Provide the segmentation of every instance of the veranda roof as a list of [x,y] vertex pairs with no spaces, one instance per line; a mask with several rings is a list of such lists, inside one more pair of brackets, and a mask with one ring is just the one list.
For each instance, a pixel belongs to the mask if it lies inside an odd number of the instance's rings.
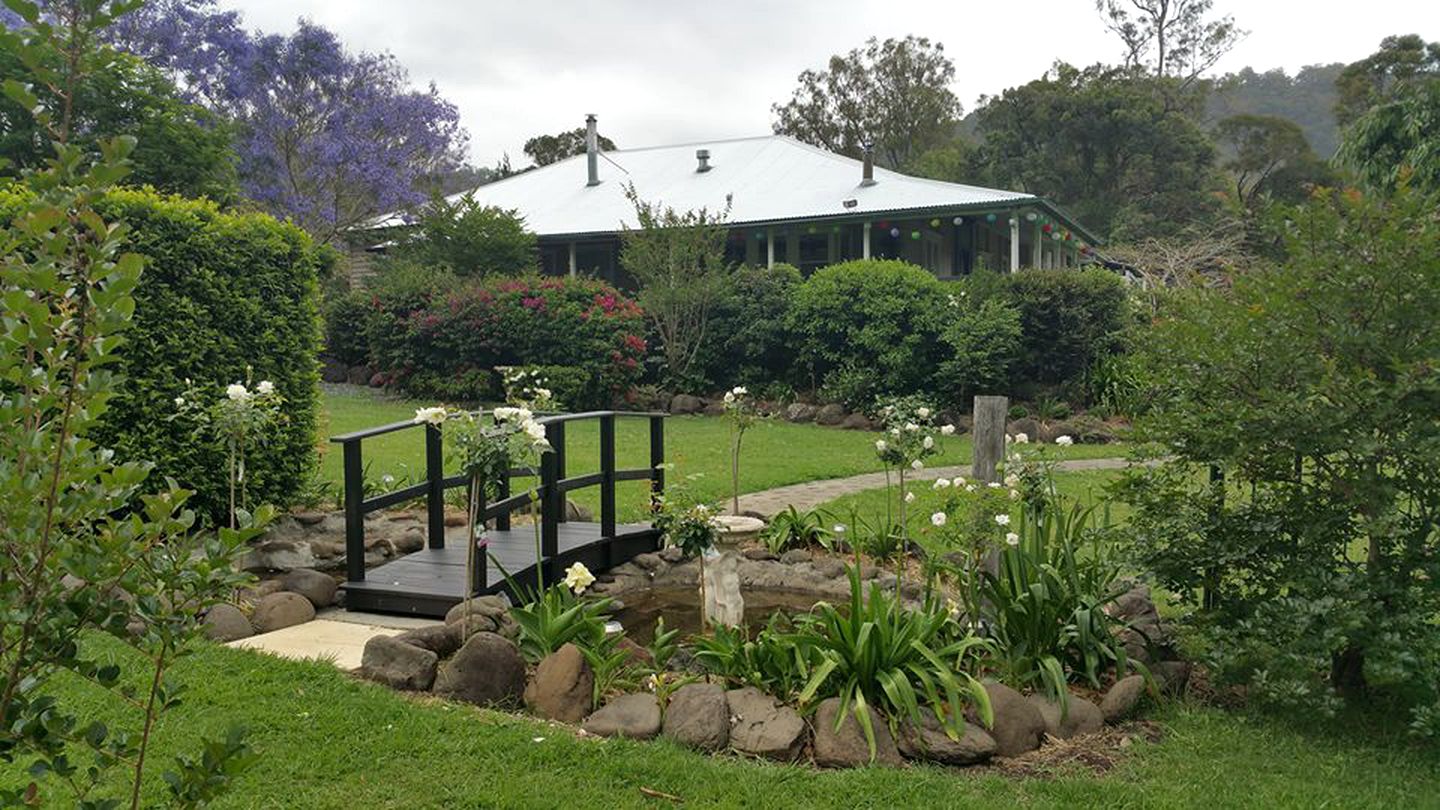
[[[612,233],[637,226],[632,204],[625,198],[625,187],[632,183],[642,199],[682,210],[705,208],[716,211],[730,203],[729,224],[750,226],[827,218],[846,219],[916,216],[955,210],[995,209],[1031,206],[1045,210],[1090,241],[1097,241],[1077,222],[1046,200],[1029,194],[919,178],[876,167],[874,185],[862,186],[862,162],[779,135],[764,136],[600,152],[598,185],[587,186],[586,156],[582,154],[478,187],[472,192],[479,203],[518,211],[529,229],[541,237],[580,237]],[[403,213],[380,217],[367,228],[395,227],[407,223]],[[699,172],[696,151],[708,149],[710,170]]]

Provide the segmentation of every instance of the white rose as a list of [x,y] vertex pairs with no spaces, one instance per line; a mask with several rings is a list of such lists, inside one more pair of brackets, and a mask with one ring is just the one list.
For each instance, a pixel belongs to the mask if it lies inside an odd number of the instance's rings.
[[921,407],[916,410],[917,415],[921,418],[928,418],[931,414],[931,410],[927,407]]
[[174,405],[177,407],[183,407],[186,401],[184,397],[178,396],[174,398]]
[[947,518],[945,512],[937,512],[932,514],[931,519],[932,524],[937,527],[945,526]]
[[888,446],[887,442],[882,439],[875,442],[875,449],[879,452],[884,452],[887,450]]
[[1010,525],[1011,519],[1009,514],[998,514],[994,516],[994,521],[1001,526],[1006,526]]
[[953,481],[953,486],[958,487],[965,485],[966,481],[963,477],[957,476]]
[[737,386],[732,389],[732,393],[737,396],[742,396],[748,394],[748,389],[743,386]]
[[1015,546],[1019,544],[1020,539],[1019,535],[1013,532],[1006,533],[1005,540],[1008,545]]
[[972,493],[976,491],[976,487],[972,484],[968,484],[964,486],[967,493]]
[[947,424],[948,425],[943,425],[940,429],[940,433],[946,436],[953,435],[955,431],[955,426]]
[[837,524],[833,527],[832,531],[837,534],[843,534],[846,530],[846,526],[843,524]]
[[563,582],[575,595],[581,593],[595,581],[595,577],[583,563],[577,562],[567,568]]
[[908,432],[914,432],[919,430],[919,426],[913,422],[908,422],[904,425],[904,429]]
[[951,482],[947,479],[943,478],[939,478],[934,483],[932,488],[936,490],[947,488],[949,487]]
[[1009,496],[1011,500],[1018,500],[1020,497],[1020,492],[1014,488],[1009,491]]
[[411,423],[420,424],[440,425],[446,420],[447,414],[447,410],[442,406],[437,406],[417,409]]
[[913,492],[907,492],[904,497],[904,501],[907,503],[913,503],[916,497]]
[[723,399],[726,404],[733,404],[735,400],[736,396],[733,392],[728,392],[724,395]]
[[927,435],[923,439],[922,444],[923,448],[928,450],[933,448],[935,444],[933,437]]
[[273,393],[275,389],[274,383],[268,380],[263,380],[258,383],[257,388],[258,393],[262,395],[268,395]]
[[244,385],[239,383],[233,383],[226,387],[226,394],[229,399],[233,401],[240,402],[250,399],[251,395]]
[[1012,488],[1017,486],[1020,480],[1018,475],[1011,473],[1004,478],[1005,485]]
[[892,436],[900,436],[900,428],[891,428],[890,432]]
[[1025,433],[1022,432],[1015,435],[1014,440],[1016,444],[1025,444],[1029,442],[1029,436]]
[[986,487],[993,489],[999,489],[1002,485],[998,482],[988,482]]
[[917,459],[912,461],[910,465],[913,470],[918,471],[922,470],[924,467],[923,461]]
[[1068,435],[1063,435],[1055,438],[1055,444],[1061,446],[1068,446],[1073,445],[1074,441],[1072,437]]
[[532,439],[536,441],[540,441],[545,439],[546,433],[545,427],[541,424],[532,420],[522,424],[522,430]]

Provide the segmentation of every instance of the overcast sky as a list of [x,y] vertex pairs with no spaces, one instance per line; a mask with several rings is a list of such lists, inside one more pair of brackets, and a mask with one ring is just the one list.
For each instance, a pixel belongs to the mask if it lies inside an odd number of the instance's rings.
[[[954,90],[969,112],[977,98],[1039,77],[1056,59],[1079,64],[1118,60],[1118,43],[1103,27],[1091,0],[883,0],[696,1],[652,0],[485,2],[467,0],[219,0],[223,6],[242,10],[247,27],[288,33],[303,16],[336,31],[350,49],[393,53],[419,85],[433,80],[446,98],[457,105],[471,137],[471,157],[478,165],[492,165],[505,152],[523,166],[522,143],[531,135],[575,128],[589,111],[598,114],[601,131],[623,148],[769,133],[772,103],[789,98],[801,70],[822,66],[830,54],[851,50],[870,36],[885,38],[916,34],[940,41],[958,69]],[[1217,13],[1231,13],[1249,35],[1217,68],[1223,73],[1244,67],[1297,69],[1308,64],[1356,60],[1374,51],[1383,35],[1418,32],[1430,40],[1440,39],[1440,3],[1435,0],[1368,0],[1364,2],[1253,0],[1214,0]]]

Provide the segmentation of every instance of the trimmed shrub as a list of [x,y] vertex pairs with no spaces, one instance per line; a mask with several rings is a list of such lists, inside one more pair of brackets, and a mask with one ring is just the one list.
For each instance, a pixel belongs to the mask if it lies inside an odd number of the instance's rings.
[[727,388],[740,383],[751,385],[792,382],[796,352],[785,320],[795,293],[802,283],[802,275],[794,266],[781,263],[770,268],[746,266],[738,267],[727,281],[724,293],[711,312],[701,353],[696,362],[701,374],[714,388]]
[[1103,270],[1025,270],[1006,277],[1005,296],[1019,311],[1022,334],[1019,360],[1015,371],[1017,380],[1053,385],[1081,380],[1097,360],[1119,350],[1128,321],[1128,301],[1124,283],[1116,274]]
[[1023,335],[1018,308],[996,297],[976,303],[966,296],[957,298],[954,316],[940,336],[949,351],[936,372],[934,388],[946,401],[965,405],[976,394],[1007,394],[1012,380],[1012,371],[1019,357]]
[[[250,366],[255,380],[269,379],[286,401],[283,423],[247,456],[246,472],[251,503],[288,504],[304,484],[314,460],[320,331],[317,278],[331,254],[313,244],[299,228],[258,213],[222,213],[213,202],[161,195],[146,188],[113,191],[96,207],[104,218],[128,225],[127,248],[148,257],[136,295],[134,322],[124,334],[118,371],[125,376],[92,438],[124,460],[143,459],[156,463],[155,481],[169,475],[197,492],[190,504],[203,513],[222,515],[226,497],[226,456],[217,446],[195,439],[188,425],[170,419],[188,378],[219,393],[225,384],[245,380]],[[21,203],[18,191],[0,192],[0,216],[14,217]]]
[[542,366],[553,372],[555,391],[567,408],[601,408],[630,393],[640,376],[645,349],[643,316],[638,306],[603,281],[587,278],[526,276],[518,278],[497,278],[457,285],[447,276],[425,277],[421,272],[408,272],[377,289],[367,330],[372,359],[391,384],[418,396],[465,401],[489,400],[501,395],[496,366]]
[[369,362],[369,348],[365,333],[367,320],[373,310],[372,303],[373,294],[365,290],[351,290],[328,297],[325,308],[325,343],[324,352],[327,357],[348,366],[360,365]]
[[934,371],[947,352],[940,338],[949,316],[947,286],[921,267],[894,260],[856,260],[823,268],[797,287],[787,322],[796,338],[800,368],[852,407],[868,405],[873,396],[912,393],[928,389]]

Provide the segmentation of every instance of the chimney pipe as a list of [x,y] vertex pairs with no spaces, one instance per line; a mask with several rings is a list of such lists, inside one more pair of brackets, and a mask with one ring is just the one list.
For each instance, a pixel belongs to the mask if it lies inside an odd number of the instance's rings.
[[696,156],[698,162],[697,173],[701,173],[708,172],[712,167],[709,163],[710,154],[708,149],[697,149]]
[[588,177],[587,186],[597,186],[600,182],[598,175],[598,150],[597,119],[594,114],[588,114],[586,118],[586,150]]
[[867,143],[863,145],[863,163],[862,180],[860,184],[863,187],[875,185],[877,181],[874,179],[873,152],[873,148],[871,144]]

